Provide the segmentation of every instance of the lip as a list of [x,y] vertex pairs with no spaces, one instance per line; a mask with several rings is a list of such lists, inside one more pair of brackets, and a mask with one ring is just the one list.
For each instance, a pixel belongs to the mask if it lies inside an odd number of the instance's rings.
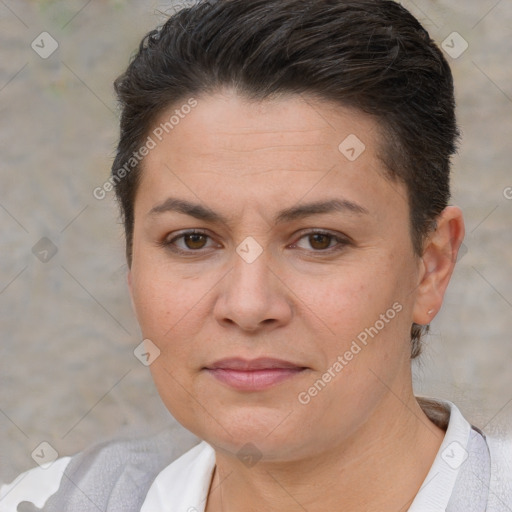
[[301,373],[308,368],[285,360],[270,358],[261,358],[249,360],[241,358],[228,358],[217,361],[203,369],[218,380],[232,388],[243,391],[258,391],[270,388]]
[[221,369],[228,370],[249,371],[273,369],[280,369],[303,368],[304,366],[280,359],[266,357],[258,358],[250,360],[237,357],[232,357],[219,360],[206,367],[208,369]]

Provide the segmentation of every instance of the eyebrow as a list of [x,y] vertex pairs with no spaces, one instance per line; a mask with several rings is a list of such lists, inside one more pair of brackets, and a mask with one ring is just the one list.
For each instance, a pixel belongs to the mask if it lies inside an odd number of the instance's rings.
[[[346,199],[329,199],[331,200],[313,202],[295,206],[279,211],[274,219],[274,224],[280,224],[300,219],[317,214],[323,214],[335,212],[352,213],[360,215],[366,215],[370,212],[364,207]],[[153,207],[148,214],[148,216],[153,216],[164,213],[171,212],[175,212],[185,214],[206,222],[229,224],[229,219],[205,206],[198,203],[193,203],[187,200],[170,197],[161,203]]]

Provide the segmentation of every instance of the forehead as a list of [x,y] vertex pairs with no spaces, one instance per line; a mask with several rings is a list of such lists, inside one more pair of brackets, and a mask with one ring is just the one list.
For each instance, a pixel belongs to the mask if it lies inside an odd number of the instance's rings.
[[283,207],[307,196],[309,200],[321,199],[334,190],[356,197],[389,194],[390,187],[399,200],[404,200],[404,190],[386,178],[384,165],[379,158],[381,139],[378,125],[374,119],[354,109],[300,95],[292,95],[260,101],[251,101],[231,91],[223,91],[216,94],[194,98],[195,108],[181,108],[191,102],[189,97],[162,113],[148,135],[155,141],[155,146],[144,159],[140,187],[146,212],[168,196],[184,195],[191,199],[211,199],[207,202],[220,204],[226,212],[236,212],[235,203],[244,202],[246,206],[260,202],[277,211],[277,206]]
[[192,110],[187,106],[190,99],[185,99],[160,114],[151,132],[152,136],[158,138],[157,142],[167,142],[172,145],[175,138],[173,151],[180,154],[180,146],[183,138],[187,139],[187,150],[193,145],[195,154],[206,152],[218,154],[226,150],[253,151],[289,151],[305,153],[315,150],[334,149],[338,157],[340,150],[338,145],[350,135],[355,140],[365,141],[365,145],[371,155],[377,153],[376,143],[380,144],[379,128],[376,119],[358,110],[323,100],[300,94],[281,95],[262,100],[250,100],[229,89],[224,89],[215,94],[206,95],[193,99],[196,105]]

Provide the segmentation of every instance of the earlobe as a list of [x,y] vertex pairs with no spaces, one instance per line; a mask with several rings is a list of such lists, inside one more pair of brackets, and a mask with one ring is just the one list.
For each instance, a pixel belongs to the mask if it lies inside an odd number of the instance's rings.
[[421,268],[413,313],[413,322],[423,325],[428,325],[441,307],[444,295],[456,263],[457,254],[464,237],[464,223],[461,209],[455,206],[450,206],[445,208],[438,217],[436,227],[426,240],[422,257]]

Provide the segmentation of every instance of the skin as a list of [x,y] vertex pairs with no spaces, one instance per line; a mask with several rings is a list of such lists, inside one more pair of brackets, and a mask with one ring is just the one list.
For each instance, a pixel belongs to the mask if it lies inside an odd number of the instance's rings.
[[[310,512],[341,509],[355,511],[406,510],[423,483],[445,434],[426,417],[413,396],[410,357],[410,324],[428,324],[440,308],[465,231],[460,208],[449,206],[440,214],[436,231],[426,240],[422,257],[415,255],[409,231],[409,211],[405,186],[386,177],[378,155],[381,141],[378,123],[366,114],[296,94],[253,103],[227,89],[211,95],[198,97],[198,105],[145,157],[141,183],[136,195],[132,262],[128,279],[134,309],[144,337],[151,340],[162,352],[149,368],[166,407],[181,424],[214,447],[217,456],[206,511],[300,510],[300,505]],[[217,380],[203,368],[224,357],[272,357],[291,361],[308,369],[270,388],[257,392],[238,391]],[[395,302],[403,307],[307,405],[298,401],[298,394],[308,390],[366,328],[372,327]],[[279,211],[305,203],[342,197],[364,208],[367,214],[348,210],[317,214],[276,225],[273,220]],[[226,224],[201,220],[173,211],[149,213],[171,196],[203,205],[227,218]],[[355,161],[349,161],[337,147],[349,134],[355,134],[367,147]],[[235,249],[250,235],[264,251],[250,264]],[[255,465],[246,465],[236,454],[248,442],[261,458]],[[174,239],[188,229],[204,230],[206,237]],[[308,237],[312,228],[327,231],[335,237]],[[173,246],[189,252],[185,255],[172,252]],[[174,106],[156,124],[167,119]]]

